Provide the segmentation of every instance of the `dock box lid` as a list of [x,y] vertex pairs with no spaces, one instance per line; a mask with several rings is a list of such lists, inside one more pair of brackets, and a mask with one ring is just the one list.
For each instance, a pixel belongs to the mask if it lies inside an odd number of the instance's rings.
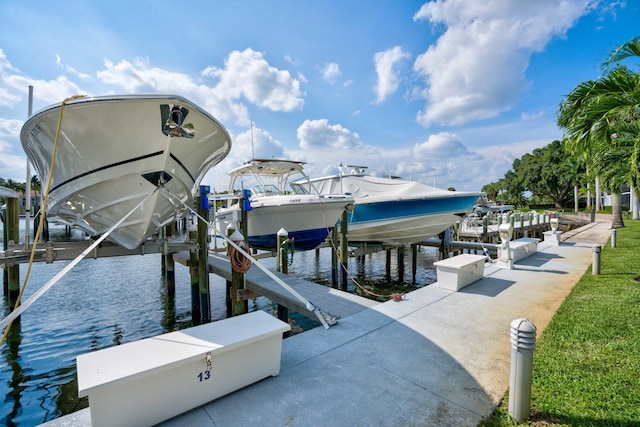
[[159,369],[172,365],[184,364],[204,356],[209,352],[213,357],[217,354],[290,330],[290,325],[263,311],[254,312],[202,325],[96,351],[77,356],[78,388],[80,397],[87,396],[90,389],[112,382],[150,374]]

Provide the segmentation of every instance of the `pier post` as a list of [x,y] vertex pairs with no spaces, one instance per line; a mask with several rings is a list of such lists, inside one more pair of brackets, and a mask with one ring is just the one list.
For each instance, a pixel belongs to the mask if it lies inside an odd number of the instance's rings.
[[[163,268],[164,276],[167,288],[168,296],[171,297],[175,296],[175,262],[172,253],[166,253],[163,250]],[[176,226],[175,222],[172,223],[164,227],[164,238],[168,240],[170,238],[175,234],[175,230]]]
[[[191,291],[191,302],[192,324],[197,325],[201,324],[201,313],[199,291],[199,275],[198,271],[199,263],[198,259],[199,250],[194,248],[190,250],[189,267]],[[196,224],[197,218],[193,217],[188,224],[188,237],[191,242],[198,242],[197,233],[197,226]]]
[[391,249],[387,248],[385,251],[385,262],[386,280],[389,281],[391,280]]
[[[0,219],[3,224],[3,251],[6,251],[8,246],[8,229],[7,224],[8,222],[5,213],[0,209]],[[3,277],[3,296],[7,296],[8,292],[8,270],[2,267]]]
[[[17,244],[19,243],[19,198],[6,198],[6,221],[5,226],[7,229],[7,236],[5,242]],[[5,295],[8,299],[11,311],[13,311],[20,291],[20,275],[19,264],[9,265],[6,266],[5,272],[7,279],[7,286],[5,291]]]
[[413,244],[411,245],[412,251],[412,283],[416,283],[417,269],[417,253],[418,251],[420,246],[417,244]]
[[341,217],[341,231],[340,252],[341,274],[341,284],[340,289],[344,291],[348,291],[348,287],[347,280],[348,280],[347,273],[348,249],[348,215],[346,210],[344,210]]
[[404,280],[404,267],[405,251],[405,247],[404,245],[402,246],[398,246],[397,249],[397,258],[398,274],[398,278],[399,282],[403,282]]
[[[228,281],[226,286],[230,286],[227,292],[230,298],[231,313],[228,312],[228,317],[244,314],[248,313],[248,299],[245,288],[245,273],[242,271],[237,271],[236,267],[232,266],[231,275],[232,279],[230,283]],[[228,236],[232,241],[238,245],[242,245],[245,238],[242,234],[230,227],[227,230]],[[231,259],[233,257],[231,249],[229,253]],[[244,258],[241,254],[235,254],[238,256]],[[230,260],[233,264],[233,259]]]
[[285,274],[288,274],[288,263],[287,250],[288,232],[283,227],[277,232],[276,253],[277,259],[276,266],[276,270]]
[[337,247],[338,247],[337,231],[335,226],[334,229],[330,234],[330,238],[332,243],[331,246],[331,287],[337,289],[338,287],[338,251]]
[[488,230],[489,216],[487,215],[486,214],[484,218],[483,216],[483,222],[482,241],[485,243],[489,242],[488,241]]
[[[288,232],[282,227],[277,233],[277,270],[284,274],[288,274],[288,258],[287,254],[288,238]],[[287,307],[279,304],[277,306],[277,311],[278,319],[284,322],[288,322],[288,317],[289,313]]]
[[[198,229],[199,257],[198,262],[199,284],[201,319],[202,323],[207,323],[211,322],[210,296],[210,292],[208,268],[208,224],[203,221],[198,221]],[[203,218],[209,218],[208,194],[210,190],[210,186],[200,186],[200,194],[198,206],[198,215]]]

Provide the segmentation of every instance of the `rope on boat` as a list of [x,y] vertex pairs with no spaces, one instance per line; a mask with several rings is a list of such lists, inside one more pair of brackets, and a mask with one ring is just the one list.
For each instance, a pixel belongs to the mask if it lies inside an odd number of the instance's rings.
[[[224,240],[241,254],[248,259],[272,279],[305,305],[306,309],[315,314],[318,319],[325,329],[336,323],[336,319],[323,312],[316,306],[301,295],[290,286],[277,276],[270,270],[264,266],[256,259],[239,245],[225,235],[220,235]],[[212,224],[200,215],[191,207],[178,198],[178,200],[200,220],[208,224],[208,228],[210,228]],[[169,191],[163,188],[166,191],[171,195]]]
[[[61,103],[59,117],[52,154],[51,165],[47,181],[47,184],[41,209],[42,213],[46,212],[47,204],[55,167],[55,163],[59,138],[61,130],[64,108],[67,102],[86,96],[84,95],[75,95],[64,99]],[[14,307],[14,311],[18,309],[20,302],[25,290],[35,255],[35,251],[36,245],[39,240],[43,227],[45,219],[44,213],[40,218],[39,224],[34,237],[34,244],[31,249],[30,258],[23,283]],[[8,322],[8,326],[4,333],[0,339],[0,346],[8,334],[12,320]]]

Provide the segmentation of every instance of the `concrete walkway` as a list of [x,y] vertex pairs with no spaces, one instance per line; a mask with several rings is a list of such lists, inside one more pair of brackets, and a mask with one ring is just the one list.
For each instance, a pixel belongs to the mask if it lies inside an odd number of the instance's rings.
[[[610,235],[610,221],[598,221],[571,232],[563,233],[560,247],[541,243],[538,252],[517,263],[513,270],[497,269],[494,264],[486,264],[484,278],[457,292],[446,291],[433,284],[409,293],[403,301],[390,301],[340,320],[338,324],[327,330],[318,328],[284,339],[281,374],[277,377],[269,378],[168,421],[163,426],[368,426],[475,426],[493,411],[508,389],[509,383],[511,345],[509,339],[510,322],[515,318],[526,317],[537,326],[539,336],[574,285],[590,268],[593,244],[606,244]],[[85,410],[46,424],[53,426],[90,425],[89,410]]]

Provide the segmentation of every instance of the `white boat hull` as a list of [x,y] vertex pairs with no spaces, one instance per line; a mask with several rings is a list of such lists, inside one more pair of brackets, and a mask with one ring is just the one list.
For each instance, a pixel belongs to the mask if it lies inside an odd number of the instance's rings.
[[[109,239],[129,249],[138,247],[161,227],[185,216],[192,205],[200,183],[207,171],[227,155],[231,147],[231,140],[225,128],[211,116],[187,100],[177,96],[154,95],[84,98],[70,102],[64,107],[55,163],[51,164],[60,113],[60,104],[51,106],[36,114],[26,122],[22,129],[21,140],[26,153],[38,173],[44,189],[53,166],[53,171],[47,206],[47,218],[81,229],[91,235],[101,235],[123,218],[148,196],[153,194],[115,230],[110,234]],[[167,129],[167,111],[175,107],[184,120],[175,128]]]
[[[314,249],[324,241],[339,219],[346,206],[353,202],[352,198],[338,195],[327,197],[322,196],[300,195],[289,196],[283,195],[257,198],[251,199],[251,209],[247,211],[248,234],[247,239],[251,246],[261,249],[270,250],[276,248],[276,235],[282,229],[286,230],[296,249],[305,250]],[[216,213],[217,229],[219,234],[224,234],[229,226],[237,228],[240,212],[238,204],[231,207],[219,209]]]
[[302,192],[309,188],[314,188],[321,194],[344,192],[353,196],[355,200],[353,208],[348,217],[348,240],[353,243],[366,242],[393,245],[401,245],[415,243],[436,236],[460,220],[462,216],[470,212],[481,193],[449,191],[427,186],[418,182],[395,179],[374,177],[359,174],[317,178],[306,182],[293,183],[292,188],[297,192]]
[[390,245],[402,245],[416,243],[438,235],[440,233],[454,224],[461,219],[460,216],[453,214],[436,214],[434,215],[420,216],[412,218],[392,219],[368,222],[369,223],[349,223],[348,228],[348,240],[354,242],[361,242],[382,243]]

